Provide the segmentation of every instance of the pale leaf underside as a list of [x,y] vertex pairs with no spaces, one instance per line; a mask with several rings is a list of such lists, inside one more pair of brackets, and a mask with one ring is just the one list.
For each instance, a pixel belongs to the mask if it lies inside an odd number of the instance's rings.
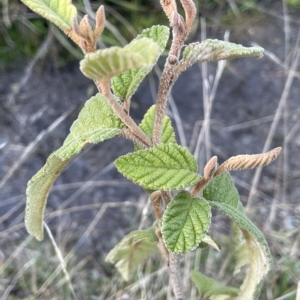
[[147,38],[141,38],[143,39],[136,40],[123,48],[115,47],[97,51],[86,55],[84,59],[80,63],[80,68],[85,76],[91,79],[98,80],[109,79],[127,70],[131,70],[146,67],[150,67],[156,60],[159,49],[158,44]]
[[105,260],[115,265],[118,270],[122,276],[124,280],[128,281],[135,272],[140,263],[158,250],[157,245],[157,240],[153,227],[148,230],[139,230],[133,231],[124,237],[108,254]]
[[56,25],[66,33],[68,33],[72,28],[72,22],[73,18],[77,16],[77,11],[76,6],[72,5],[71,0],[21,0],[22,2],[35,12],[54,23]]
[[115,95],[122,99],[126,99],[126,100],[130,99],[135,92],[141,82],[149,72],[150,72],[157,60],[164,50],[169,36],[169,28],[165,26],[157,25],[150,28],[143,30],[143,32],[134,39],[134,41],[138,40],[142,38],[148,38],[155,42],[159,45],[159,50],[155,61],[153,61],[152,65],[148,67],[139,69],[129,70],[122,73],[112,78],[112,88]]

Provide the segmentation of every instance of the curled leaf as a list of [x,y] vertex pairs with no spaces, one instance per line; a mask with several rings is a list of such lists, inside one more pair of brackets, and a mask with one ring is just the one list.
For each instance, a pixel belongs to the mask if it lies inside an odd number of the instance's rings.
[[268,165],[272,162],[278,157],[281,152],[282,148],[281,147],[277,147],[277,148],[265,153],[250,155],[240,155],[232,157],[227,160],[219,167],[215,173],[215,177],[227,171],[232,171],[246,169],[251,169]]
[[218,40],[208,39],[200,43],[198,42],[190,44],[186,47],[183,53],[183,58],[180,62],[177,68],[177,73],[180,73],[189,67],[198,62],[211,61],[216,61],[235,58],[248,57],[255,57],[259,58],[263,56],[264,49],[259,47],[246,47],[234,43]]
[[117,47],[113,47],[87,54],[84,59],[80,63],[80,69],[86,77],[96,80],[108,79],[127,70],[130,70],[152,66],[152,65],[156,60],[159,49],[158,44],[147,38],[141,38],[143,39],[136,40],[123,48]]

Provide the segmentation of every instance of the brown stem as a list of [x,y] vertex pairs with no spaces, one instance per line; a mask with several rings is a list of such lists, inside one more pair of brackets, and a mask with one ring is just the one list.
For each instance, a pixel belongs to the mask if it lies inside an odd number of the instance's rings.
[[101,80],[95,80],[95,83],[98,89],[104,96],[107,102],[114,112],[123,122],[132,132],[134,136],[135,136],[146,145],[148,146],[146,147],[151,147],[152,143],[149,137],[142,131],[131,117],[125,112],[123,108],[116,100],[116,99],[112,93],[111,94],[110,86],[109,82]]
[[155,232],[157,237],[158,237],[158,247],[163,257],[164,257],[168,264],[169,264],[169,252],[164,243],[161,231],[158,227]]
[[132,141],[133,143],[138,145],[144,149],[148,148],[149,146],[142,141],[136,136],[133,133],[129,128],[123,128],[120,134],[118,135]]
[[208,161],[204,169],[204,175],[202,179],[194,186],[191,192],[191,196],[194,197],[204,189],[214,177],[214,175],[218,167],[217,162],[217,157],[215,156]]
[[161,192],[159,191],[155,191],[150,195],[150,199],[154,208],[154,212],[155,212],[156,219],[160,219],[162,217],[160,201],[161,201]]
[[175,81],[178,77],[174,71],[177,65],[181,47],[183,46],[186,35],[185,23],[182,17],[176,12],[173,12],[173,38],[171,47],[161,78],[157,98],[156,105],[155,118],[153,132],[153,144],[156,145],[160,144],[164,117],[167,103],[167,98],[171,88]]
[[170,202],[171,200],[171,196],[170,192],[161,190],[161,195],[163,200],[165,204],[166,207]]

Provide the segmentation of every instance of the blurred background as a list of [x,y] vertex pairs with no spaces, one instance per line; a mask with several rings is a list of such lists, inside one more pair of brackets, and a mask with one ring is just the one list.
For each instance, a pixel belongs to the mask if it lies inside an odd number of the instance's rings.
[[[79,49],[54,26],[31,11],[17,0],[2,0],[0,22],[0,199],[0,295],[2,299],[172,299],[167,268],[163,259],[155,255],[140,266],[134,278],[128,284],[122,280],[114,267],[104,261],[106,254],[126,234],[133,230],[150,227],[155,218],[147,194],[117,172],[113,163],[116,158],[134,149],[129,141],[116,138],[87,148],[65,169],[52,188],[47,204],[45,218],[49,228],[42,243],[27,234],[24,228],[25,191],[27,182],[44,164],[48,156],[62,144],[85,101],[97,92],[94,84],[79,72],[79,61],[83,56]],[[249,46],[258,45],[266,49],[265,56],[260,59],[249,58],[196,65],[186,71],[174,86],[169,100],[168,113],[176,130],[178,142],[190,149],[199,162],[200,174],[211,155],[217,155],[220,163],[232,155],[260,153],[281,145],[284,150],[278,160],[262,170],[239,171],[232,174],[248,215],[267,237],[274,259],[274,265],[263,286],[260,299],[269,300],[300,299],[300,130],[300,77],[299,58],[300,0],[200,0],[195,2],[198,8],[197,20],[187,43],[212,38],[223,39]],[[158,1],[126,1],[114,0],[100,1],[73,1],[82,17],[87,12],[91,18],[100,4],[105,6],[107,26],[99,42],[101,48],[125,45],[144,29],[156,24],[168,25],[168,21],[161,9]],[[189,270],[196,269],[226,284],[236,286],[241,282],[243,276],[232,276],[234,257],[232,253],[229,222],[227,218],[215,212],[210,233],[222,246],[221,252],[208,248],[196,250],[182,257],[182,269],[185,288],[190,292],[189,299],[199,299],[199,294],[189,279]],[[146,79],[133,97],[131,115],[139,123],[145,112],[155,101],[159,78],[165,59],[163,55],[158,65]]]

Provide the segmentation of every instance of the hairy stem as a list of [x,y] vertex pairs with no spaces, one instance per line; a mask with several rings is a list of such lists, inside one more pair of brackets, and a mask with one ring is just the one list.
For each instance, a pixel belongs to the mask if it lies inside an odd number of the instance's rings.
[[180,265],[179,255],[171,252],[169,254],[169,270],[170,278],[173,289],[173,290],[175,297],[176,300],[181,300],[185,299],[183,294],[182,277],[180,274]]
[[174,13],[173,20],[173,38],[171,48],[161,77],[160,82],[156,104],[155,118],[153,132],[153,144],[156,145],[160,144],[161,140],[162,129],[164,116],[167,103],[167,98],[171,88],[178,76],[176,76],[174,71],[177,65],[181,47],[182,47],[187,34],[186,33],[184,20],[178,13]]
[[136,136],[133,133],[129,128],[123,128],[120,134],[118,135],[121,137],[123,137],[127,139],[132,141],[133,143],[138,145],[144,149],[148,148],[150,146],[146,144]]
[[108,82],[105,82],[101,80],[95,80],[95,83],[98,89],[104,96],[107,102],[114,112],[123,122],[132,132],[133,135],[137,137],[140,141],[148,147],[151,147],[152,143],[150,138],[141,130],[135,122],[127,113],[123,108],[116,100],[116,99],[110,90],[110,86]]

